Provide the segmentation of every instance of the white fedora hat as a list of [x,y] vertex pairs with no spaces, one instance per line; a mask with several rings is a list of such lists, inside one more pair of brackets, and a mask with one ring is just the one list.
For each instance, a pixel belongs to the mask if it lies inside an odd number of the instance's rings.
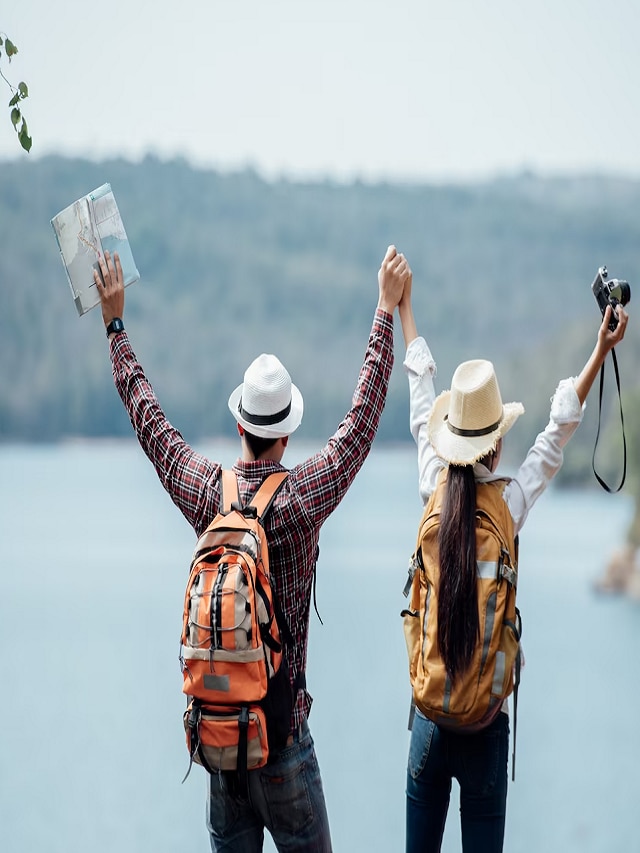
[[233,391],[228,400],[229,408],[236,420],[251,434],[266,438],[277,438],[289,435],[297,429],[301,422],[303,413],[303,399],[299,390],[292,382],[288,372],[276,356],[269,354],[262,354],[249,365],[244,375],[244,382]]
[[470,360],[459,365],[453,375],[451,390],[442,392],[435,401],[427,423],[430,443],[439,457],[451,464],[462,465],[472,464],[494,450],[499,439],[506,434],[524,410],[523,404],[516,402],[503,405],[493,364],[486,360]]

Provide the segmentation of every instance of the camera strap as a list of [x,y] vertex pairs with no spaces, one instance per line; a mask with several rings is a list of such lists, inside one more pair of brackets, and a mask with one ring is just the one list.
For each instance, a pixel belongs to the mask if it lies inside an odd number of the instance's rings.
[[598,424],[597,432],[593,451],[592,464],[593,471],[600,485],[609,493],[620,491],[625,481],[626,476],[627,456],[626,439],[624,429],[624,421],[621,397],[619,373],[616,354],[613,347],[611,351],[618,394],[620,409],[620,417],[622,430],[623,448],[623,471],[621,480],[619,486],[613,491],[598,474],[595,467],[595,462],[596,450],[600,434],[601,424],[601,415],[603,395],[604,381],[605,363],[602,364],[600,372],[599,395]]

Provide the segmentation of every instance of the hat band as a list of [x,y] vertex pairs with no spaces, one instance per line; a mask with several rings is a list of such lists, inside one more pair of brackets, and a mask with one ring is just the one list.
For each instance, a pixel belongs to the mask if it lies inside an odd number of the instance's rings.
[[458,428],[451,424],[451,423],[448,419],[448,415],[444,415],[446,420],[448,429],[456,435],[464,437],[478,437],[487,435],[498,428],[502,420],[502,418],[493,424],[485,428],[472,430]]
[[283,421],[289,414],[291,410],[291,400],[287,407],[272,415],[257,415],[247,412],[242,405],[242,399],[239,400],[238,410],[243,419],[252,424],[257,425],[272,425]]

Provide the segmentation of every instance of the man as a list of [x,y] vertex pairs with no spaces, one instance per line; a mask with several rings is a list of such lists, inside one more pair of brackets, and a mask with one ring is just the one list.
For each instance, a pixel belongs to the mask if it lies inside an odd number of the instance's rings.
[[[265,521],[271,570],[277,595],[294,641],[283,649],[288,660],[294,700],[290,732],[286,748],[270,756],[267,766],[249,772],[248,794],[240,790],[232,773],[209,776],[208,824],[212,850],[245,853],[262,850],[265,826],[269,830],[278,849],[290,853],[331,852],[330,832],[319,770],[307,721],[312,700],[304,686],[311,595],[320,528],[345,494],[369,453],[385,402],[393,360],[393,313],[412,274],[405,258],[390,245],[378,273],[379,297],[367,348],[350,409],[323,449],[291,470]],[[221,465],[196,453],[166,419],[151,386],[136,359],[123,325],[124,285],[119,257],[100,258],[100,274],[94,273],[109,341],[115,383],[143,450],[154,465],[161,482],[199,537],[219,510]],[[228,404],[237,425],[242,454],[233,467],[238,479],[240,498],[245,503],[268,474],[283,470],[282,459],[290,436],[302,421],[303,398],[276,356],[262,354],[246,370],[243,383],[231,394]]]

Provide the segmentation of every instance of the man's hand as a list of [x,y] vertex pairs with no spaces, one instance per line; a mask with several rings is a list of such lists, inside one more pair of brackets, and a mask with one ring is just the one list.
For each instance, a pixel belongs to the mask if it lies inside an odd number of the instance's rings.
[[407,261],[403,255],[397,252],[395,246],[391,245],[387,250],[378,274],[379,292],[378,308],[392,314],[402,298],[405,286],[411,287],[412,273]]
[[94,279],[100,299],[103,319],[106,328],[115,317],[123,319],[125,297],[124,292],[124,282],[122,269],[118,252],[114,253],[113,260],[107,250],[103,257],[99,257],[100,274],[94,269]]

